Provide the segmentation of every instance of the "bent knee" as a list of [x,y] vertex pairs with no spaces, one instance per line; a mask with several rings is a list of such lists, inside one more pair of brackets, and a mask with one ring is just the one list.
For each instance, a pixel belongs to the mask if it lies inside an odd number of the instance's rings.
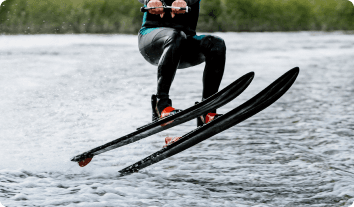
[[225,42],[222,38],[215,36],[208,36],[203,39],[203,43],[202,44],[207,51],[206,50],[207,55],[209,53],[213,53],[214,56],[215,54],[215,53],[220,55],[225,54],[226,50],[226,46]]

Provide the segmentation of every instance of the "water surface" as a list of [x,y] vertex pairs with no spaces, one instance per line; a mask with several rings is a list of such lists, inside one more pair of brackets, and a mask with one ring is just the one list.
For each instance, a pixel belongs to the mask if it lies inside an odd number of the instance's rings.
[[[56,35],[0,36],[0,158],[0,202],[7,207],[28,206],[170,206],[278,206],[290,207],[295,206],[350,206],[354,200],[354,157],[353,152],[354,118],[354,36],[342,33],[300,32],[296,33],[221,33],[215,34],[225,39],[227,46],[227,62],[222,87],[226,86],[244,74],[254,70],[256,76],[248,89],[236,99],[220,109],[219,113],[225,113],[249,99],[288,70],[296,66],[300,67],[300,75],[291,89],[273,105],[262,112],[234,127],[211,138],[179,154],[147,168],[138,173],[121,178],[117,178],[117,171],[160,149],[166,136],[180,136],[194,129],[196,125],[194,120],[127,146],[96,156],[89,165],[83,168],[70,161],[71,157],[131,132],[136,128],[150,122],[150,95],[156,92],[156,67],[149,65],[138,52],[136,36],[118,35]],[[203,64],[192,68],[178,71],[171,92],[174,107],[183,109],[190,106],[201,99]]]

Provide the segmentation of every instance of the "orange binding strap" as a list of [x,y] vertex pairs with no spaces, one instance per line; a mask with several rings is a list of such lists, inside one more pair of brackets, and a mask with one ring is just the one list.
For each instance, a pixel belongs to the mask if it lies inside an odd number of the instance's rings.
[[[170,106],[166,107],[161,113],[160,119],[161,118],[163,118],[169,115],[171,114],[169,113],[173,111],[176,109]],[[167,125],[173,122],[173,119],[172,121],[165,123],[161,125],[162,127]]]
[[205,124],[209,123],[210,122],[214,119],[217,114],[215,113],[208,113],[205,118]]
[[182,137],[173,137],[175,138],[171,137],[166,137],[165,140],[166,145],[163,146],[163,148],[164,148],[173,143],[174,143],[180,139]]

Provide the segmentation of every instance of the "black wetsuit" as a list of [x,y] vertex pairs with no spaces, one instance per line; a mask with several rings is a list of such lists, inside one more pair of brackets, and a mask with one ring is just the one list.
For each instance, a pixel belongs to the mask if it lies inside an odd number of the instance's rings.
[[[224,72],[226,51],[226,47],[222,38],[210,35],[196,35],[196,28],[198,19],[201,0],[185,0],[188,6],[191,7],[191,12],[183,14],[177,14],[172,18],[170,12],[166,12],[162,19],[159,15],[151,14],[145,11],[142,27],[139,33],[139,49],[144,58],[150,63],[158,66],[158,75],[157,98],[162,99],[168,98],[170,88],[176,72],[176,70],[193,66],[206,62],[203,77],[203,99],[207,98],[217,92]],[[174,0],[163,0],[166,5],[170,6]],[[146,6],[149,0],[138,0]]]

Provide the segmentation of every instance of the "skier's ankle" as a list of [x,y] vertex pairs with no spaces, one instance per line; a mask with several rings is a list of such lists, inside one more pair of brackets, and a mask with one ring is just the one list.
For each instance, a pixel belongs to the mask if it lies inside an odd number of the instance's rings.
[[161,117],[162,112],[168,107],[172,107],[172,103],[171,99],[165,97],[163,98],[157,98],[156,109],[157,112],[160,117]]

